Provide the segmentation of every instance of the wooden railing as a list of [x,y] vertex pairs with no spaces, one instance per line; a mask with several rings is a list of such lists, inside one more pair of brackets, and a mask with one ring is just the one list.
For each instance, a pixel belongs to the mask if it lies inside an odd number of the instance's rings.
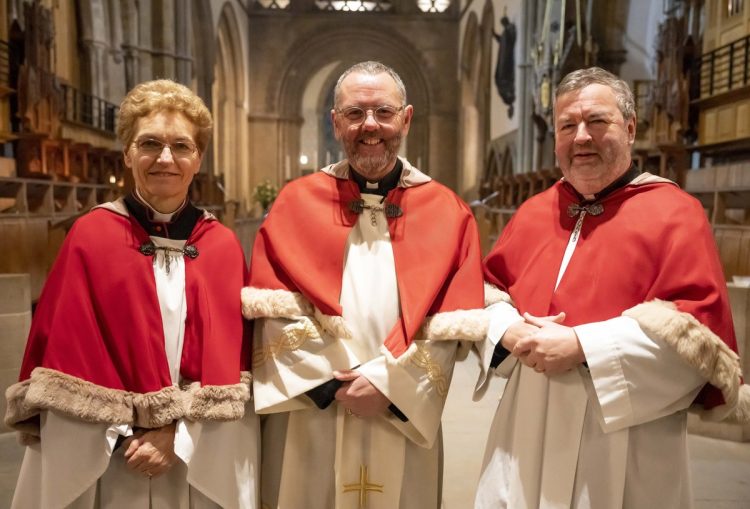
[[696,63],[700,79],[700,95],[701,99],[738,89],[750,85],[750,35],[749,35],[700,56]]
[[77,123],[114,135],[118,108],[117,106],[98,97],[82,92],[74,87],[66,84],[62,85],[64,92],[64,105],[63,116],[66,121]]
[[10,52],[8,42],[0,40],[0,86],[9,88],[13,88],[10,82]]
[[66,218],[83,212],[100,203],[114,199],[118,192],[116,187],[108,185],[60,182],[50,180],[6,177],[0,177],[0,219],[10,217],[39,217]]

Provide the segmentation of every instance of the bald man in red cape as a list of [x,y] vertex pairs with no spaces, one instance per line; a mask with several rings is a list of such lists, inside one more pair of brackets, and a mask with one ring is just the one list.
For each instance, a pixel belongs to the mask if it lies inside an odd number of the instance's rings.
[[263,422],[262,503],[269,508],[435,509],[441,501],[439,424],[451,377],[459,339],[482,340],[487,327],[477,229],[470,209],[452,192],[397,156],[399,140],[408,132],[412,113],[400,80],[393,70],[375,62],[364,62],[345,72],[337,85],[332,120],[349,158],[285,186],[257,235],[251,261],[250,287],[243,291],[244,316],[256,319],[253,358],[255,411],[268,415]]
[[[555,108],[556,153],[564,178],[548,190],[528,200],[518,210],[485,261],[485,278],[506,295],[506,302],[493,305],[490,332],[483,350],[484,368],[497,365],[497,373],[508,379],[489,437],[476,502],[476,508],[599,508],[692,507],[686,440],[686,408],[698,405],[710,418],[748,419],[747,389],[743,389],[725,282],[710,229],[700,203],[668,180],[640,172],[631,164],[630,149],[636,134],[633,95],[625,83],[600,68],[571,72],[558,87]],[[486,388],[486,373],[480,379],[479,394]]]

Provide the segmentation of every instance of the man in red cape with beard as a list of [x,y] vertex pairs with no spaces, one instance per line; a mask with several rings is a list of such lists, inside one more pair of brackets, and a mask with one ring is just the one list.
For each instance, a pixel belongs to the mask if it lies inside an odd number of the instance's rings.
[[[476,502],[476,508],[597,508],[692,507],[686,441],[686,409],[695,403],[711,418],[748,419],[748,394],[742,384],[726,288],[711,231],[700,203],[668,180],[640,172],[632,165],[630,153],[636,126],[633,95],[626,83],[599,67],[572,72],[562,80],[556,92],[555,117],[556,154],[564,177],[550,189],[528,200],[520,207],[485,261],[485,278],[509,296],[509,301],[492,306],[490,329],[483,351],[484,367],[494,366],[508,381],[489,436]],[[479,393],[484,389],[486,373],[480,378]]]
[[264,507],[320,509],[367,507],[371,509],[434,508],[440,504],[440,419],[460,339],[481,340],[486,332],[479,240],[472,212],[455,194],[397,156],[401,140],[408,132],[413,112],[400,77],[391,69],[377,62],[363,62],[345,71],[336,85],[332,121],[348,159],[285,185],[256,237],[251,264],[250,287],[242,291],[245,317],[256,319],[253,363],[256,412],[267,415],[262,425],[263,466],[261,496]]

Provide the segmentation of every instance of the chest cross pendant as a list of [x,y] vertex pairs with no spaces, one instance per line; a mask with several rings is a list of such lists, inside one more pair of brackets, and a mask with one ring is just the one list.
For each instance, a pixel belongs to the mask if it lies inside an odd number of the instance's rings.
[[368,470],[366,466],[360,465],[360,471],[359,482],[352,484],[345,484],[343,487],[343,492],[359,492],[359,509],[367,509],[367,496],[369,491],[383,493],[383,489],[384,485],[372,483],[368,481]]

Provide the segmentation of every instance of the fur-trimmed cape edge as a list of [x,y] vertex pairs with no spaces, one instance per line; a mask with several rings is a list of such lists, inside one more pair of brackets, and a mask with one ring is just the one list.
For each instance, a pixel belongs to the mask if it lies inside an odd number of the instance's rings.
[[[300,293],[283,290],[262,289],[246,286],[242,291],[242,312],[246,319],[263,318],[286,318],[295,319],[303,316],[314,317],[324,330],[340,338],[352,338],[351,331],[341,316],[324,315],[316,308]],[[482,341],[486,336],[489,316],[483,308],[443,312],[427,317],[414,340],[451,340]],[[500,300],[508,300],[507,295],[495,288],[491,295],[487,296],[487,286],[485,286],[485,302],[489,297],[490,303]]]
[[708,409],[695,405],[690,409],[706,420],[713,421],[725,420],[729,422],[744,423],[750,422],[750,386],[741,384],[742,376],[739,357],[714,333],[690,314],[679,311],[673,303],[656,299],[636,306],[622,313],[627,316],[636,320],[644,332],[650,337],[657,338],[670,345],[686,363],[693,367],[712,385],[721,391],[725,404]]
[[79,378],[52,369],[37,367],[32,372],[30,378],[9,387],[6,392],[7,408],[4,423],[19,432],[21,443],[27,444],[37,442],[40,435],[38,414],[43,410],[51,410],[91,423],[127,424],[147,428],[160,427],[182,417],[195,421],[226,421],[240,419],[244,414],[245,404],[251,397],[251,374],[243,371],[240,383],[223,386],[200,386],[196,381],[183,387],[170,386],[154,392],[143,394],[103,387]]

